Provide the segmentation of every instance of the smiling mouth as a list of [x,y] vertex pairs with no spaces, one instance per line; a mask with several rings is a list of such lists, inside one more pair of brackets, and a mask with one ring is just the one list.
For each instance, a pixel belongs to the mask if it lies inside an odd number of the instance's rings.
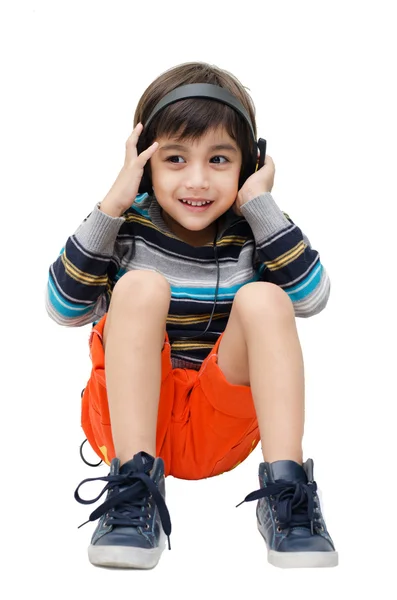
[[194,201],[182,199],[180,199],[181,202],[185,204],[187,204],[191,206],[203,206],[208,204],[212,204],[213,201]]
[[194,204],[190,201],[182,200],[181,198],[180,203],[190,212],[202,212],[208,210],[211,205],[213,203],[212,201],[208,202],[198,202]]

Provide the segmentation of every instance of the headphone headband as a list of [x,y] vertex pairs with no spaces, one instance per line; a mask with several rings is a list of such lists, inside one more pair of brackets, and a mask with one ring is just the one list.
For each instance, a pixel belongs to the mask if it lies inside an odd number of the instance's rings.
[[178,87],[167,94],[160,100],[144,124],[146,129],[156,114],[165,107],[182,99],[191,98],[204,98],[218,101],[229,106],[239,113],[247,122],[250,128],[254,142],[256,142],[253,127],[249,116],[243,105],[230,93],[225,89],[217,85],[202,83],[189,84]]

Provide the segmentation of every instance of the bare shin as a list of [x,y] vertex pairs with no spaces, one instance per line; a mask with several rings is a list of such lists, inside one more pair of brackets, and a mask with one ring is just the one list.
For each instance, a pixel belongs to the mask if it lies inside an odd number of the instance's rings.
[[105,365],[106,380],[113,439],[116,455],[122,463],[131,459],[137,452],[145,451],[154,456],[156,452],[156,439],[157,419],[161,380],[161,353],[164,342],[166,322],[170,300],[170,288],[168,282],[159,274],[149,271],[131,271],[122,277],[114,288],[104,331]]
[[[302,352],[297,330],[292,302],[281,288],[268,283],[255,283],[243,287],[236,296],[233,307],[234,319],[234,348],[240,347],[239,365],[240,373],[246,371],[240,384],[245,384],[247,378],[251,387],[259,425],[264,460],[268,462],[279,460],[293,460],[302,464],[302,441],[304,430],[304,366]],[[238,371],[235,365],[231,365],[234,372]]]

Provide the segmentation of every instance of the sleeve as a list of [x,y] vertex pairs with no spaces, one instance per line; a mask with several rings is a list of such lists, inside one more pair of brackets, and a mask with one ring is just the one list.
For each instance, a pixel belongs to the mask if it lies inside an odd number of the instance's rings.
[[100,317],[107,311],[112,290],[120,264],[118,257],[114,253],[115,244],[120,227],[126,220],[122,217],[115,218],[101,212],[97,205],[73,235],[69,237],[57,260],[50,266],[46,294],[46,310],[51,319],[61,325],[73,327],[80,326],[91,323]]
[[328,274],[321,263],[319,253],[311,247],[309,240],[303,232],[298,228],[287,214],[280,210],[270,193],[266,193],[254,198],[241,206],[241,212],[251,227],[255,240],[261,280],[270,282],[279,286],[287,293],[293,303],[296,316],[306,318],[321,312],[325,307],[328,301],[330,293],[330,282]]

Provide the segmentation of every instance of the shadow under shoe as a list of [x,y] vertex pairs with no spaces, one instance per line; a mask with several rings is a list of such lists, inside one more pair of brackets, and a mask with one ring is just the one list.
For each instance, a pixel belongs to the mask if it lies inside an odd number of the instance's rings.
[[317,493],[317,485],[313,478],[313,459],[308,459],[302,466],[293,461],[283,460],[270,463],[261,463],[259,467],[259,477],[260,489],[249,494],[239,505],[246,501],[258,500],[256,512],[258,528],[266,543],[268,551],[268,562],[278,567],[285,568],[308,567],[330,567],[338,565],[338,556],[322,515],[320,503]]
[[[164,549],[166,536],[170,550],[171,521],[165,501],[164,461],[159,457],[155,458],[144,452],[140,452],[120,467],[119,458],[112,459],[109,476],[86,479],[82,481],[75,491],[75,499],[82,504],[93,504],[107,491],[106,501],[92,512],[87,522],[100,519],[92,537],[88,552],[90,562],[97,566],[121,568],[149,569],[156,566]],[[107,482],[101,493],[93,500],[84,500],[79,495],[79,489],[86,482],[99,480]]]

